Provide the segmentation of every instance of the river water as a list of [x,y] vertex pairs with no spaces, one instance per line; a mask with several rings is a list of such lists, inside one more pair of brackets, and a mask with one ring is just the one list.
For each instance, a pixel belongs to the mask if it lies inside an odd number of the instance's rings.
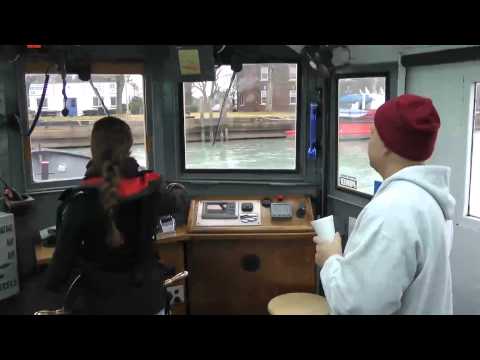
[[[146,168],[147,166],[145,147],[144,145],[134,145],[132,148],[132,156],[136,159],[140,166]],[[62,149],[62,151],[65,151],[70,153],[82,155],[86,156],[91,157],[91,151],[89,147],[81,147],[79,148],[70,148],[66,149],[66,148]]]
[[[191,170],[200,169],[207,169],[211,170],[218,169],[289,170],[295,169],[296,154],[294,138],[276,138],[274,139],[254,139],[223,142],[217,142],[214,146],[209,143],[193,142],[186,144],[185,160],[186,168]],[[379,179],[379,175],[369,166],[367,150],[368,140],[360,140],[356,141],[340,141],[339,146],[339,174],[357,178],[358,190],[373,193],[373,181]],[[132,155],[142,167],[147,168],[147,159],[144,145],[134,145],[132,149]],[[91,157],[90,147],[63,149],[73,153]]]
[[274,169],[287,170],[295,170],[296,161],[295,138],[276,138],[274,139],[258,139],[240,140],[224,142],[219,142],[215,144],[195,142],[186,144],[186,148],[185,161],[187,169],[237,169],[244,170],[248,169],[259,170],[270,170]]
[[[272,169],[291,170],[295,168],[295,139],[287,138],[280,138],[278,139],[257,139],[223,142],[218,142],[214,146],[209,143],[192,142],[186,144],[186,165],[187,169],[255,169],[253,170]],[[144,145],[134,145],[132,148],[132,155],[142,167],[146,167],[147,163],[145,149]],[[91,157],[91,153],[90,148],[82,147],[84,148],[76,148],[62,149],[65,151],[86,156]]]

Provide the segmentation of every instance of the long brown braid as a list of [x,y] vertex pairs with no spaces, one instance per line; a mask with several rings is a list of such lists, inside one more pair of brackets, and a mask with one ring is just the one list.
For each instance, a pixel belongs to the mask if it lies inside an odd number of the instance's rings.
[[109,116],[101,119],[96,122],[92,130],[91,139],[92,163],[94,167],[104,177],[104,183],[101,189],[101,196],[102,204],[108,216],[109,222],[109,228],[106,241],[110,246],[115,247],[123,245],[125,241],[122,235],[115,224],[113,217],[114,208],[119,202],[119,197],[117,191],[117,187],[121,179],[120,166],[130,157],[130,150],[133,143],[133,137],[130,128],[125,122],[118,118]]

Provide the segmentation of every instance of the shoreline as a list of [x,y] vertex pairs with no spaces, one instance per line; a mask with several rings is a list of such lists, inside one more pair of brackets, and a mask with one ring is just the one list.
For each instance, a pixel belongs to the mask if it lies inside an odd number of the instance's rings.
[[[93,126],[93,122],[87,121],[53,121],[39,123],[31,137],[31,145],[32,151],[39,148],[53,148],[86,147],[90,146],[90,137]],[[288,132],[296,130],[296,123],[294,119],[286,119],[280,120],[269,118],[260,118],[245,118],[225,119],[216,141],[220,142],[227,141],[258,139],[284,138],[288,137]],[[204,119],[203,124],[198,120],[186,122],[185,129],[187,131],[186,142],[189,143],[201,142],[210,143],[214,136],[214,130],[217,124],[218,119],[213,118],[209,119]],[[127,122],[131,129],[134,140],[134,144],[138,145],[145,144],[145,125],[144,121],[135,120]]]

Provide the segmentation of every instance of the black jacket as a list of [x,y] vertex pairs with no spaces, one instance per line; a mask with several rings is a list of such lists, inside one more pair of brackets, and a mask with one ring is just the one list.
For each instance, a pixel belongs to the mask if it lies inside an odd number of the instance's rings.
[[163,283],[165,279],[165,268],[159,264],[153,250],[154,233],[160,217],[175,212],[176,196],[174,192],[167,191],[164,183],[158,174],[151,172],[138,172],[136,166],[134,171],[123,171],[124,176],[119,186],[119,192],[122,196],[120,203],[115,209],[113,218],[117,227],[125,239],[125,244],[118,248],[111,248],[106,242],[108,227],[108,219],[100,200],[100,192],[98,186],[103,180],[94,173],[88,171],[82,187],[65,191],[60,198],[64,203],[57,220],[57,240],[56,249],[47,273],[47,288],[53,291],[65,291],[65,286],[71,281],[73,272],[78,271],[81,275],[80,285],[83,302],[83,310],[90,314],[156,314],[165,307],[167,296]]

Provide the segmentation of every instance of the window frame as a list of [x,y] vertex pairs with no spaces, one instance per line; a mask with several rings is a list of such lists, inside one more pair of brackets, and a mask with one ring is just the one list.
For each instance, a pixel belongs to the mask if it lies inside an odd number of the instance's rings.
[[342,79],[357,78],[380,77],[385,77],[385,102],[391,99],[391,94],[390,87],[392,74],[388,71],[364,71],[360,72],[352,72],[337,74],[334,79],[334,109],[333,109],[335,124],[333,128],[335,140],[335,166],[334,170],[335,178],[335,190],[356,195],[369,200],[373,198],[374,194],[371,195],[363,192],[345,187],[339,186],[339,144],[338,127],[339,129],[338,118],[339,115],[338,110],[339,103],[338,90],[339,81]]
[[[256,61],[250,60],[244,64],[251,64],[255,65],[262,64],[297,64],[297,79],[296,88],[297,94],[296,117],[296,152],[295,169],[289,170],[284,170],[280,169],[276,170],[250,169],[186,169],[185,148],[184,134],[185,128],[185,118],[183,92],[183,82],[180,82],[178,88],[179,121],[180,125],[179,133],[180,177],[184,177],[204,175],[207,176],[214,174],[224,174],[247,175],[251,174],[270,175],[274,174],[285,175],[301,176],[303,171],[301,161],[301,143],[300,139],[301,129],[302,110],[300,105],[302,100],[308,94],[302,94],[303,85],[302,78],[302,63],[298,60],[289,59],[281,60],[262,59]],[[228,64],[215,64],[228,66]]]
[[[147,168],[151,168],[155,162],[151,152],[152,146],[152,140],[150,120],[150,113],[147,107],[147,75],[145,71],[145,66],[143,62],[138,61],[133,63],[95,62],[92,65],[92,74],[105,75],[141,75],[143,78],[143,95],[145,111],[144,113],[145,131],[145,145]],[[33,194],[38,193],[58,192],[70,187],[80,185],[82,178],[36,182],[34,180],[31,153],[31,145],[30,138],[22,138],[23,162],[23,174],[26,192]],[[48,65],[48,61],[37,61],[30,59],[25,59],[18,62],[16,69],[17,85],[18,83],[17,98],[19,111],[24,127],[29,128],[25,75],[32,73],[40,73],[44,74]],[[50,74],[57,74],[59,73],[51,71]]]
[[[466,190],[467,194],[466,198],[467,202],[466,217],[471,218],[477,221],[480,221],[480,214],[472,214],[470,208],[471,210],[471,202],[472,198],[471,195],[472,189],[472,184],[474,159],[475,131],[476,124],[475,117],[476,104],[477,92],[477,87],[480,94],[480,80],[473,82],[473,91],[472,96],[473,102],[470,113],[470,127],[471,125],[470,134],[471,137],[469,153],[469,159],[467,158],[469,169],[468,187]],[[479,109],[480,108],[480,104],[478,104]],[[477,145],[480,146],[480,144]]]

